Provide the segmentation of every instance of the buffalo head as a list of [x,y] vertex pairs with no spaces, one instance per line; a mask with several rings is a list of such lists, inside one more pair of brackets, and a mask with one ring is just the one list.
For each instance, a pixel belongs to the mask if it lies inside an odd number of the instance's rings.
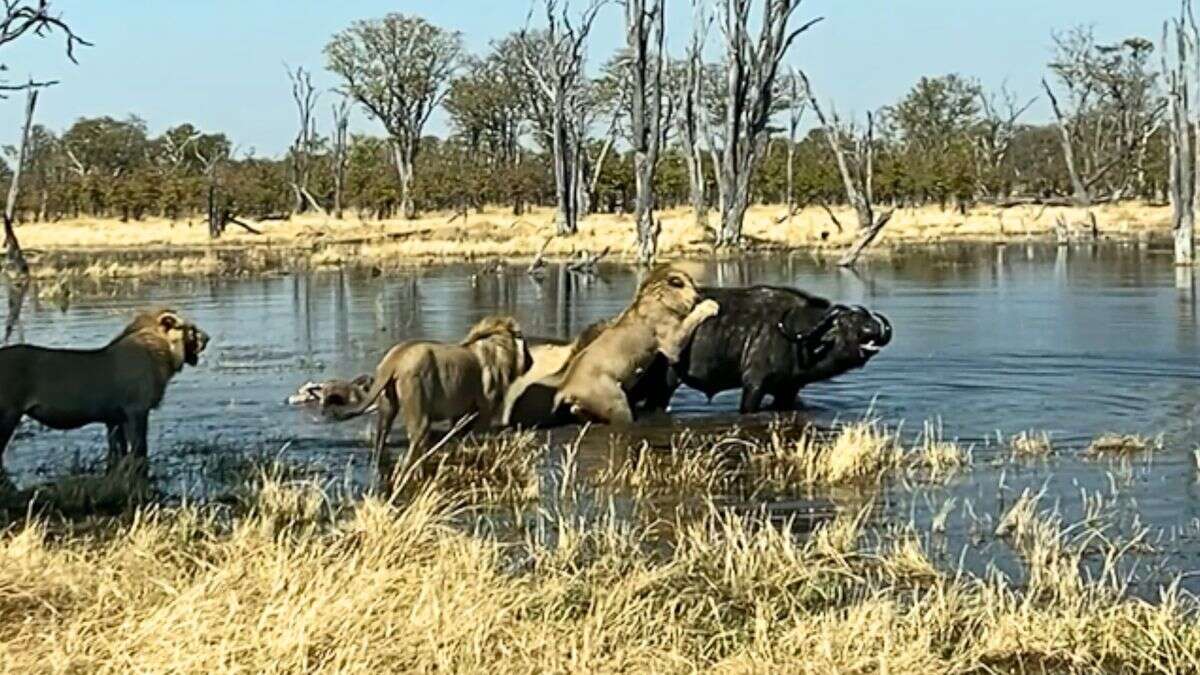
[[894,335],[892,325],[886,317],[861,306],[832,305],[815,323],[800,316],[785,316],[778,325],[786,337],[797,346],[801,362],[812,379],[824,379],[863,366],[889,343]]

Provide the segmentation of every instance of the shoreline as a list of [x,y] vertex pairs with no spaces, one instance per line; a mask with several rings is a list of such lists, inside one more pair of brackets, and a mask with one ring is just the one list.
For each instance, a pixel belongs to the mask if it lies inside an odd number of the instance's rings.
[[[553,210],[539,209],[519,218],[497,210],[469,216],[465,223],[447,223],[443,213],[412,221],[333,220],[309,215],[267,224],[262,235],[230,230],[221,240],[210,241],[203,226],[155,220],[132,224],[98,219],[22,225],[17,231],[30,262],[34,279],[87,280],[256,276],[307,269],[357,268],[382,273],[421,265],[488,263],[506,266],[525,266],[540,256],[548,263],[567,263],[586,256],[619,263],[636,263],[631,216],[593,215],[581,220],[580,231],[572,237],[553,237]],[[1170,246],[1169,208],[1130,203],[1095,207],[1098,238],[1082,220],[1082,209],[1018,207],[1008,209],[978,208],[964,215],[931,207],[901,209],[876,243],[864,252],[863,261],[939,246],[1036,243],[1130,243]],[[836,231],[828,214],[819,209],[803,209],[788,220],[783,206],[756,206],[748,213],[745,230],[746,248],[717,252],[688,210],[663,211],[659,258],[683,260],[728,259],[787,253],[834,259],[853,244],[857,233]],[[1055,225],[1068,222],[1069,234],[1065,242]],[[841,223],[853,222],[852,214],[833,211]]]

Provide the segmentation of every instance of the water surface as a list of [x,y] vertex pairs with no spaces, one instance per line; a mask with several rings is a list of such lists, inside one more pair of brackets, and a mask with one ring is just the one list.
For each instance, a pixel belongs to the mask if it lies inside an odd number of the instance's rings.
[[[872,414],[915,433],[925,420],[941,420],[945,435],[975,446],[977,469],[947,488],[894,488],[880,499],[893,511],[925,523],[952,498],[959,505],[948,521],[948,534],[963,541],[976,536],[1024,489],[1045,489],[1067,517],[1082,515],[1087,500],[1106,493],[1140,524],[1154,525],[1175,551],[1192,551],[1200,522],[1200,499],[1191,449],[1200,446],[1195,420],[1200,409],[1200,335],[1194,285],[1179,286],[1169,253],[1134,244],[1061,247],[1025,244],[1003,246],[951,246],[870,262],[855,274],[797,255],[703,264],[703,282],[712,285],[784,284],[884,312],[896,326],[896,340],[866,368],[804,390],[805,415],[823,424]],[[46,345],[80,347],[104,344],[137,308],[165,305],[178,308],[210,332],[213,341],[201,365],[178,376],[150,424],[154,466],[167,466],[172,491],[203,493],[203,478],[192,470],[220,451],[277,453],[283,458],[316,461],[357,481],[366,462],[366,422],[328,425],[282,403],[304,381],[370,372],[390,345],[411,337],[456,340],[479,318],[494,313],[514,314],[530,335],[565,337],[624,308],[638,282],[634,270],[606,265],[594,279],[555,269],[539,281],[514,268],[500,275],[470,266],[430,267],[413,276],[377,278],[332,272],[250,280],[169,281],[137,284],[114,297],[74,301],[66,310],[31,296],[16,328],[15,339]],[[29,484],[70,465],[96,463],[102,454],[102,428],[56,433],[28,423],[10,446],[4,462],[17,485]],[[1163,434],[1168,450],[1133,467],[1079,460],[1076,451],[1102,432]],[[997,467],[1004,451],[994,438],[1030,429],[1047,431],[1063,453],[1047,464]],[[734,422],[738,391],[709,400],[683,388],[673,402],[670,425]],[[1182,566],[1196,561],[1191,554],[1174,559]]]

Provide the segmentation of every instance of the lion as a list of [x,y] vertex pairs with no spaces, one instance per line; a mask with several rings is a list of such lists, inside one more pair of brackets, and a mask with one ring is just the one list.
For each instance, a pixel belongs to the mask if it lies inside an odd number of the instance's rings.
[[458,345],[427,341],[407,341],[394,346],[384,357],[375,371],[373,384],[357,405],[347,407],[332,405],[326,409],[333,418],[343,420],[361,416],[373,405],[379,406],[372,452],[377,462],[384,462],[388,435],[401,408],[409,440],[409,461],[427,446],[431,422],[450,421],[456,424],[474,414],[471,430],[488,429],[501,410],[505,394],[510,384],[530,368],[532,360],[519,324],[510,317],[488,317],[477,323]]
[[661,264],[651,270],[640,285],[630,306],[613,320],[589,327],[576,342],[560,376],[548,378],[551,385],[557,388],[552,408],[555,412],[566,406],[575,417],[606,424],[625,425],[632,423],[633,413],[626,394],[660,353],[671,363],[678,362],[691,335],[701,323],[719,312],[719,306],[715,301],[703,299],[692,277],[682,270]]
[[138,314],[107,346],[92,350],[55,349],[29,345],[18,345],[0,348],[0,459],[22,418],[27,416],[54,430],[70,430],[96,423],[106,424],[108,445],[107,470],[113,471],[126,454],[141,460],[141,470],[146,471],[148,419],[150,411],[158,409],[170,380],[187,365],[196,366],[210,336],[172,310],[166,309]]

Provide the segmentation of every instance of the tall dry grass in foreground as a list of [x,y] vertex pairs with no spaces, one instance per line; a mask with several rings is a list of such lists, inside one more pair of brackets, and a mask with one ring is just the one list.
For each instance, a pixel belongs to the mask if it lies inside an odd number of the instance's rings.
[[[683,484],[703,502],[702,517],[677,521],[665,543],[656,525],[617,518],[614,506],[577,503],[570,484],[555,489],[555,504],[529,502],[537,444],[528,436],[505,440],[495,452],[473,445],[458,461],[440,462],[394,500],[333,501],[315,482],[277,471],[260,473],[237,506],[142,507],[124,518],[72,524],[23,523],[0,537],[0,667],[13,672],[571,672],[954,673],[987,672],[1200,672],[1200,634],[1191,600],[1168,588],[1155,604],[1128,597],[1115,571],[1117,543],[1099,553],[1114,573],[1085,578],[1081,557],[1097,554],[1097,540],[1041,511],[1036,495],[1024,495],[1006,516],[996,535],[1009,538],[1029,569],[1026,582],[938,570],[911,526],[883,538],[865,531],[865,513],[852,510],[802,537],[790,523],[719,508],[701,474],[731,471],[727,461],[699,468]],[[823,440],[778,439],[771,464],[800,466],[805,480],[878,481],[886,471],[931,471],[955,454],[935,435],[900,452],[893,433],[867,422]],[[564,484],[579,481],[569,449],[559,474]],[[504,517],[481,517],[490,505],[479,500],[508,502]],[[686,438],[672,454],[680,459],[701,443]]]
[[567,517],[550,522],[554,537],[505,543],[462,527],[469,519],[435,486],[398,505],[370,500],[339,510],[308,486],[267,483],[239,516],[199,507],[139,511],[130,522],[99,533],[56,537],[36,522],[7,535],[0,549],[0,662],[13,672],[389,672],[419,670],[458,672],[844,672],[945,673],[958,672],[1198,672],[1200,628],[1187,614],[1190,605],[1169,590],[1156,605],[1124,597],[1115,583],[1085,580],[1079,573],[1079,554],[1049,525],[1021,530],[1031,569],[1029,586],[1020,590],[1001,577],[982,579],[937,572],[915,535],[899,537],[879,553],[862,553],[857,519],[840,519],[799,542],[785,526],[711,510],[708,518],[682,526],[670,550],[646,546],[641,529],[604,517],[587,524]]
[[[575,237],[554,238],[553,209],[536,209],[519,218],[499,207],[452,221],[446,213],[430,213],[418,219],[377,221],[349,218],[344,220],[308,215],[285,221],[264,223],[262,236],[231,228],[218,242],[210,241],[203,223],[157,219],[123,223],[113,220],[84,219],[22,225],[18,230],[22,245],[32,253],[35,275],[51,279],[67,271],[88,279],[146,276],[196,276],[252,274],[301,264],[315,266],[374,266],[386,269],[430,261],[528,260],[543,250],[550,259],[563,259],[583,251],[596,253],[609,248],[613,259],[632,259],[637,254],[631,215],[595,214],[584,218]],[[1054,237],[1056,221],[1078,224],[1087,220],[1080,209],[1027,207],[1004,209],[981,207],[964,214],[935,207],[899,209],[875,247],[884,250],[893,245],[961,241],[1008,241]],[[851,209],[834,209],[843,228],[838,229],[823,208],[805,208],[787,219],[785,206],[760,204],[749,209],[744,229],[749,247],[770,250],[805,249],[836,252],[856,240]],[[1169,233],[1169,209],[1130,202],[1093,208],[1102,235],[1126,238]],[[660,251],[663,258],[711,257],[711,235],[697,225],[689,209],[662,211]],[[1071,235],[1090,239],[1090,226],[1073,228]],[[87,253],[86,261],[55,256]],[[135,251],[140,257],[104,255]]]

